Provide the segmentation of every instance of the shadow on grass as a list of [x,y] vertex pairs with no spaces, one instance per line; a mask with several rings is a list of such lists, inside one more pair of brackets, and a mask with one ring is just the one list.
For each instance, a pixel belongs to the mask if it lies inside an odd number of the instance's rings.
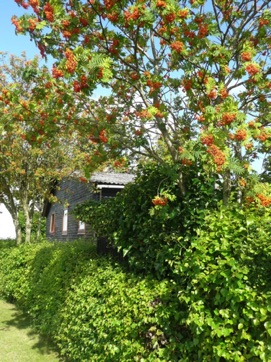
[[8,329],[11,327],[23,330],[29,338],[35,340],[35,341],[31,348],[35,350],[42,355],[53,353],[57,355],[58,353],[58,349],[49,338],[43,335],[38,334],[33,328],[30,317],[25,313],[20,310],[15,306],[10,308],[11,315],[11,319],[2,322],[2,329]]

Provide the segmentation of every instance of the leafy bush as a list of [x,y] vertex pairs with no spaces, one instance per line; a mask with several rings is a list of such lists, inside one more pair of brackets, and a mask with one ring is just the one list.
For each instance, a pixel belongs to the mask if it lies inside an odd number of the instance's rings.
[[131,274],[127,275],[118,267],[113,267],[105,261],[98,265],[94,262],[85,270],[86,274],[79,279],[66,300],[62,315],[62,321],[59,331],[58,341],[66,346],[64,350],[66,355],[73,361],[140,361],[168,360],[162,357],[168,353],[167,348],[168,343],[167,334],[163,329],[159,315],[163,301],[163,293],[168,294],[169,287],[166,281],[159,283],[150,279],[137,277]]
[[[168,361],[167,355],[171,355],[170,342],[169,316],[178,309],[179,302],[174,291],[174,285],[167,281],[159,282],[146,277],[140,277],[130,273],[126,273],[120,266],[112,264],[110,259],[102,258],[97,256],[92,246],[84,242],[56,244],[45,243],[28,246],[24,245],[7,251],[6,247],[0,250],[0,291],[2,295],[13,299],[30,314],[38,331],[51,337],[58,345],[61,353],[67,361],[100,361],[128,360]],[[170,314],[166,309],[170,302],[172,309]]]
[[232,204],[227,207],[221,206],[215,211],[205,213],[205,221],[188,240],[185,236],[176,235],[181,252],[169,261],[172,277],[159,281],[149,276],[137,275],[127,271],[109,259],[97,256],[92,246],[85,242],[58,244],[35,244],[29,247],[8,248],[0,243],[0,293],[13,298],[30,313],[38,330],[53,337],[66,361],[163,361],[205,362],[214,361],[271,361],[271,253],[270,234],[271,210],[245,208]]
[[205,225],[198,231],[198,235],[184,253],[182,261],[173,265],[176,275],[183,280],[183,286],[179,293],[180,301],[188,312],[186,323],[193,337],[193,341],[187,341],[180,347],[180,351],[186,355],[190,356],[191,360],[209,361],[211,356],[213,360],[238,361],[271,361],[271,230],[270,226],[271,218],[271,210],[255,209],[243,209],[238,205],[232,205],[228,207],[221,206],[219,211],[210,213],[205,219]]
[[[190,168],[187,171],[187,192],[185,197],[181,195],[178,185],[177,174],[171,164],[162,166],[150,163],[140,168],[134,182],[126,186],[124,190],[117,194],[116,198],[99,203],[94,201],[78,206],[75,210],[77,217],[86,222],[91,223],[97,234],[108,238],[114,246],[126,256],[133,270],[151,272],[158,278],[169,277],[171,270],[169,264],[181,254],[182,245],[179,241],[179,235],[185,235],[188,242],[202,222],[207,208],[215,208],[220,194],[214,189],[215,180],[203,174],[199,174],[199,170]],[[164,205],[154,204],[158,199],[167,201]]]
[[56,331],[58,323],[57,316],[65,299],[65,293],[72,281],[73,275],[76,275],[81,263],[88,261],[91,253],[95,253],[91,244],[77,242],[61,244],[44,242],[31,245],[23,245],[8,251],[1,249],[0,254],[4,261],[0,266],[0,273],[1,277],[0,286],[0,292],[7,298],[11,300],[15,300],[21,307],[27,310],[40,332],[44,332],[48,335],[53,335]]

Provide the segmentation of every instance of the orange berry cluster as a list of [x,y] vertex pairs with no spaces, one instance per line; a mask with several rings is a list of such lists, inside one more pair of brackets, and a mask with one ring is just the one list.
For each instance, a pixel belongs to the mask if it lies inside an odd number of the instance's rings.
[[29,26],[28,28],[30,32],[34,31],[36,28],[38,21],[38,19],[36,18],[29,18],[28,21]]
[[157,81],[154,81],[154,82],[149,79],[148,79],[146,83],[147,83],[147,84],[150,88],[150,93],[151,93],[157,90],[162,87],[162,83]]
[[224,126],[224,125],[228,125],[232,123],[236,118],[236,113],[234,112],[227,112],[222,115],[222,120],[221,118],[220,124]]
[[208,147],[207,152],[213,157],[214,161],[214,162],[219,169],[220,171],[221,166],[223,166],[225,162],[225,154],[215,145],[213,144]]
[[248,64],[245,68],[247,72],[250,76],[253,76],[257,74],[258,72],[259,74],[260,69],[258,65],[254,64]]
[[165,18],[166,23],[172,23],[176,18],[176,17],[175,13],[170,13],[166,15],[165,14],[164,20]]
[[269,135],[264,131],[266,130],[261,130],[261,132],[259,136],[257,136],[257,140],[258,139],[262,142],[264,142],[271,136]]
[[182,18],[186,18],[188,16],[189,12],[189,10],[187,9],[181,9],[178,13],[179,17]]
[[73,74],[75,71],[77,66],[77,62],[73,53],[70,49],[68,49],[65,51],[66,61],[66,65],[67,71],[71,74]]
[[52,6],[51,6],[49,2],[45,3],[44,7],[44,11],[46,19],[50,22],[53,22],[54,20],[54,10]]
[[116,1],[117,0],[104,0],[104,4],[107,9],[110,9],[115,5]]
[[167,5],[165,1],[161,0],[157,0],[156,4],[156,8],[157,7],[165,8]]
[[241,60],[245,62],[248,61],[250,61],[252,58],[252,54],[250,52],[244,51],[246,52],[242,52],[241,55]]
[[108,21],[109,19],[112,23],[116,23],[119,19],[119,14],[116,12],[114,10],[111,14],[107,14]]
[[238,182],[241,187],[245,187],[247,183],[245,179],[243,178],[241,178]]
[[246,130],[242,129],[240,130],[238,130],[235,134],[234,138],[239,141],[242,141],[246,139],[247,135],[247,134]]
[[57,79],[58,78],[63,77],[64,74],[62,70],[58,68],[54,65],[52,69],[52,77]]
[[271,197],[266,196],[262,194],[257,194],[258,199],[260,200],[260,204],[264,207],[266,207],[270,206],[271,202]]
[[152,114],[146,109],[144,109],[141,111],[136,112],[136,115],[142,119],[150,119],[152,118]]
[[170,44],[171,49],[177,52],[177,53],[181,53],[183,49],[184,45],[181,41],[175,41]]
[[192,161],[190,159],[184,158],[181,160],[181,163],[185,166],[191,166],[192,165]]
[[212,145],[214,143],[214,139],[213,135],[204,135],[206,136],[202,136],[200,139],[201,143],[208,146]]
[[31,7],[34,8],[38,7],[39,5],[39,0],[29,0],[28,2]]
[[216,99],[217,95],[217,93],[216,89],[212,89],[207,95],[208,98],[211,99]]
[[101,142],[106,143],[107,143],[108,139],[106,136],[106,132],[107,131],[103,130],[99,133],[99,138]]
[[268,19],[260,18],[259,21],[259,27],[262,27],[269,24],[269,20]]
[[203,38],[208,35],[208,24],[204,23],[202,24],[200,24],[199,27],[198,36],[199,38]]
[[228,97],[228,93],[227,89],[224,88],[220,90],[220,95],[222,99],[224,99]]
[[250,142],[244,145],[247,150],[250,150],[253,146],[254,145]]
[[191,89],[192,87],[192,80],[190,79],[184,79],[182,83],[184,90],[187,91]]
[[124,17],[127,22],[129,22],[131,20],[137,20],[140,16],[141,15],[139,11],[138,7],[135,7],[132,12],[129,12],[127,9],[124,13]]
[[28,9],[28,3],[27,3],[22,0],[15,0],[16,3],[20,5],[25,9]]
[[156,196],[155,196],[153,200],[152,198],[152,202],[155,206],[157,205],[161,206],[165,206],[167,204],[168,200],[166,197]]
[[16,16],[13,16],[11,20],[12,24],[16,27],[16,32],[18,33],[23,32],[23,27],[21,26],[21,22],[18,20]]

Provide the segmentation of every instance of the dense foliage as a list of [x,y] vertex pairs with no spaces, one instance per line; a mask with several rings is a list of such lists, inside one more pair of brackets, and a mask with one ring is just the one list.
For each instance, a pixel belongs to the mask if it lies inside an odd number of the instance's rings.
[[46,67],[40,67],[37,57],[29,61],[24,53],[19,57],[0,52],[0,135],[0,202],[4,204],[11,215],[14,223],[17,243],[22,242],[22,231],[18,213],[24,213],[24,239],[28,244],[31,240],[33,218],[36,211],[42,212],[44,200],[50,198],[53,183],[61,178],[70,174],[75,168],[80,166],[80,160],[85,160],[85,154],[79,146],[79,135],[68,121],[66,109],[56,109],[55,104],[59,102],[63,104],[65,98],[65,107],[72,107],[75,100],[62,92],[61,85],[56,86],[50,81],[54,80]]
[[[38,244],[29,246],[23,245],[18,248],[9,248],[3,243],[0,253],[1,262],[0,271],[0,294],[14,300],[30,314],[38,331],[50,336],[58,344],[61,354],[69,361],[76,361],[151,360],[168,360],[167,355],[171,356],[171,351],[165,347],[170,344],[169,317],[179,304],[177,296],[171,293],[172,287],[168,281],[158,282],[147,277],[140,277],[130,273],[126,273],[118,266],[113,264],[108,260],[97,256],[92,246],[83,242],[68,244]],[[170,304],[172,309],[168,317]]]
[[[181,193],[186,194],[184,173],[188,166],[201,160],[209,171],[219,174],[224,182],[224,199],[226,203],[234,186],[230,183],[232,175],[243,185],[250,179],[252,164],[259,153],[270,154],[270,124],[271,68],[270,57],[271,13],[269,0],[114,0],[14,0],[28,11],[20,18],[12,17],[18,34],[27,33],[35,41],[43,56],[52,55],[56,61],[52,69],[53,83],[71,83],[77,102],[77,107],[81,109],[79,127],[89,139],[89,147],[96,149],[96,153],[91,157],[88,167],[95,163],[96,155],[122,148],[130,158],[133,154],[148,156],[160,163],[163,162],[156,146],[158,138],[163,142],[169,157],[176,167]],[[71,122],[76,122],[71,109]]]
[[[77,206],[74,212],[79,219],[91,224],[98,236],[106,237],[128,260],[133,269],[155,273],[156,277],[162,278],[171,274],[170,264],[180,253],[183,246],[181,235],[185,236],[185,240],[189,245],[191,237],[195,235],[195,231],[203,222],[205,212],[209,209],[215,209],[218,201],[222,196],[222,192],[219,188],[219,180],[206,175],[204,171],[200,172],[200,166],[187,168],[186,175],[189,182],[185,185],[187,192],[185,196],[181,194],[178,185],[178,180],[172,164],[166,164],[162,167],[154,163],[148,163],[139,168],[134,182],[126,186],[124,190],[117,194],[116,198],[110,200],[106,199],[102,203],[90,201]],[[215,182],[217,190],[214,188]]]
[[[171,233],[167,236],[175,239],[175,245],[169,253],[167,248],[162,247],[162,240],[153,252],[160,253],[159,258],[147,256],[149,264],[153,263],[153,268],[144,268],[146,273],[133,274],[109,259],[98,257],[89,243],[51,244],[37,244],[30,247],[23,246],[11,249],[1,248],[0,281],[1,295],[14,299],[30,313],[38,330],[51,336],[57,343],[63,355],[70,361],[111,361],[115,360],[178,361],[250,361],[269,361],[271,357],[271,283],[270,210],[258,207],[241,208],[232,202],[231,207],[220,206],[217,210],[206,211],[202,222],[188,240],[184,235]],[[171,277],[159,281],[151,274],[147,275],[146,269],[157,272],[155,265],[157,259],[161,266],[163,258]],[[144,267],[144,250],[132,255],[132,265],[139,265],[139,258]]]
[[[186,320],[192,334],[197,337],[193,341],[199,352],[199,360],[207,360],[205,356],[216,356],[216,360],[223,358],[227,361],[251,361],[255,360],[269,361],[271,357],[271,326],[270,322],[271,314],[271,280],[270,276],[271,268],[271,249],[270,240],[271,232],[270,227],[271,215],[270,210],[260,209],[241,209],[239,205],[231,205],[231,208],[222,207],[216,212],[210,212],[205,218],[205,223],[198,231],[198,235],[186,249],[180,261],[175,261],[173,267],[178,279],[182,278],[181,284],[185,287],[179,291],[179,300],[189,311]],[[191,345],[184,343],[186,348],[190,351]]]
[[[126,270],[111,260],[97,256],[90,245],[83,243],[61,244],[38,244],[30,247],[2,248],[0,252],[0,291],[2,295],[13,299],[30,313],[38,330],[51,336],[57,343],[63,356],[69,361],[219,361],[271,361],[271,296],[270,185],[260,183],[252,169],[252,164],[259,154],[270,154],[271,40],[271,15],[269,1],[261,0],[182,0],[88,0],[14,0],[29,11],[23,17],[12,19],[18,33],[28,33],[37,44],[43,56],[52,55],[57,59],[50,74],[47,70],[37,71],[35,62],[29,63],[23,79],[35,79],[35,84],[29,104],[17,102],[23,111],[23,122],[27,122],[30,110],[35,115],[33,124],[26,124],[27,135],[18,131],[20,144],[43,145],[60,130],[81,140],[79,150],[86,170],[90,171],[107,158],[120,156],[115,165],[124,166],[126,157],[152,158],[152,163],[139,170],[136,180],[114,199],[100,204],[91,203],[76,211],[80,219],[92,224],[98,236],[105,236],[128,260],[131,269]],[[5,113],[3,120],[20,117],[15,105],[20,95],[18,91],[1,87],[0,104]],[[7,152],[1,157],[8,162],[12,155]],[[4,123],[6,132],[17,127]],[[26,169],[17,167],[21,175],[27,174]]]

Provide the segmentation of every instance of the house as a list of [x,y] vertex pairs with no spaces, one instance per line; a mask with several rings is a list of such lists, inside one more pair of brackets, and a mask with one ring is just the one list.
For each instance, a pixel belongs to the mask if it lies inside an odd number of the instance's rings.
[[84,223],[76,219],[71,213],[75,206],[90,200],[100,200],[104,198],[114,197],[125,185],[134,180],[134,175],[127,173],[104,173],[103,172],[93,174],[88,183],[85,179],[75,178],[69,178],[63,179],[53,193],[57,201],[54,203],[46,203],[43,214],[46,216],[46,235],[47,239],[63,241],[74,240],[80,238],[89,238],[93,236],[93,232],[90,225]]
[[15,239],[16,237],[15,227],[13,223],[12,216],[4,205],[5,204],[0,204],[0,239]]

